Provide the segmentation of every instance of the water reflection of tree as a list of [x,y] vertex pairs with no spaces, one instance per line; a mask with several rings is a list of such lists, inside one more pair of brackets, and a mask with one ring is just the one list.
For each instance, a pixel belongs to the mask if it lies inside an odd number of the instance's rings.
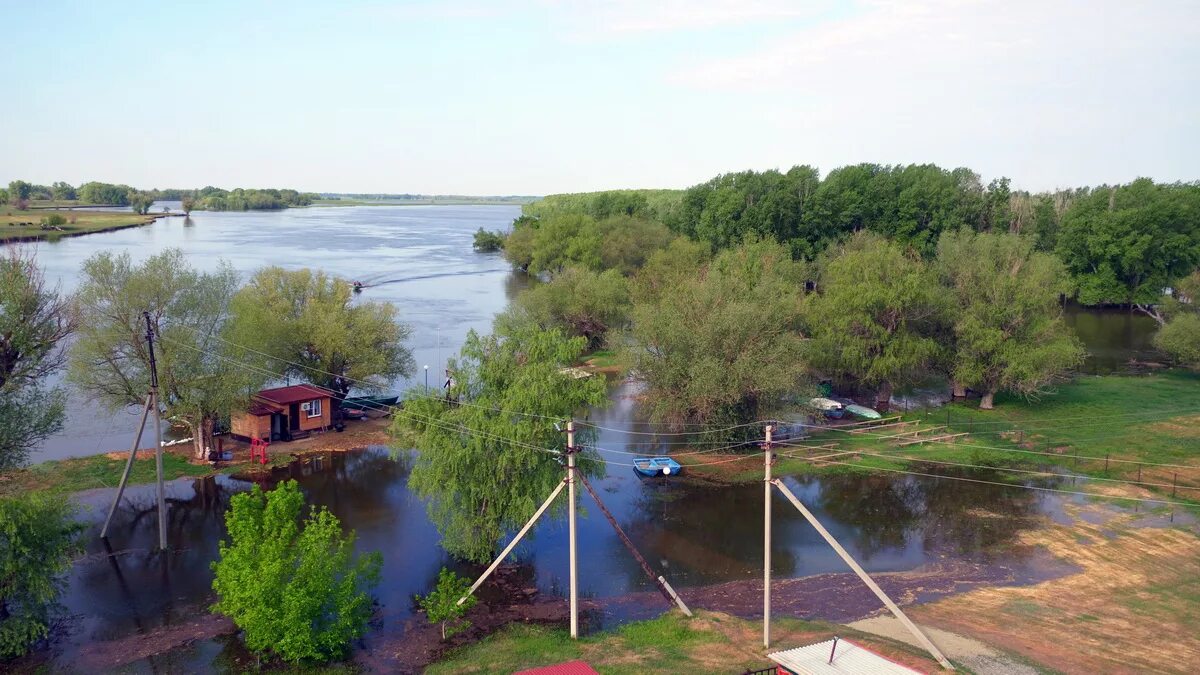
[[[888,548],[903,548],[914,537],[919,537],[926,555],[951,553],[983,561],[990,560],[996,551],[1013,552],[1007,548],[1021,530],[1030,527],[1039,507],[1038,495],[1020,488],[950,480],[924,476],[842,475],[822,478],[817,506],[839,523],[853,527],[853,544],[865,559]],[[995,480],[996,476],[989,474],[971,474],[967,477]]]

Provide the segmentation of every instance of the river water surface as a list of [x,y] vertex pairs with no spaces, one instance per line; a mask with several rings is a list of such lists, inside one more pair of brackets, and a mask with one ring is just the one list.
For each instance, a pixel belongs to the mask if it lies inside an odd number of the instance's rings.
[[[198,213],[190,219],[167,218],[145,227],[39,245],[37,254],[49,277],[69,291],[77,285],[80,262],[98,250],[128,251],[137,261],[169,246],[180,246],[196,266],[210,270],[224,258],[245,275],[262,266],[311,267],[371,284],[362,297],[393,302],[414,330],[411,343],[419,370],[406,384],[423,382],[425,363],[430,365],[432,384],[469,329],[488,330],[493,317],[526,282],[495,255],[471,252],[471,237],[476,228],[504,229],[518,213],[517,207],[404,206],[300,209],[266,213]],[[1026,490],[918,476],[885,475],[787,479],[791,487],[870,573],[952,568],[954,579],[998,583],[1026,581],[1046,575],[1044,555],[1015,544],[1017,534],[1059,513],[1063,496]],[[223,515],[232,494],[250,487],[249,481],[220,477],[170,482],[169,521],[170,553],[152,554],[157,534],[151,486],[138,486],[128,491],[106,546],[96,535],[113,490],[104,487],[77,495],[89,524],[86,555],[70,573],[64,600],[70,616],[65,637],[55,645],[52,667],[64,670],[87,669],[89,645],[150,634],[166,626],[184,626],[204,616],[212,602],[210,566],[224,532]],[[598,493],[652,567],[688,597],[714,585],[762,579],[762,485],[722,486],[696,481],[643,481],[628,466],[630,454],[662,447],[641,434],[649,429],[626,383],[613,386],[611,407],[590,412],[589,421],[602,427],[595,445],[606,448],[607,474],[594,482]],[[411,455],[376,449],[308,458],[264,482],[295,476],[313,504],[326,505],[357,535],[358,550],[383,552],[380,616],[359,655],[410,630],[414,619],[413,594],[428,591],[442,565],[451,565],[421,501],[406,487]],[[580,533],[580,593],[594,600],[588,619],[592,628],[665,610],[642,571],[586,495]],[[786,500],[775,494],[773,568],[780,579],[845,571],[843,564]],[[133,418],[118,413],[96,430],[92,402],[73,394],[69,430],[48,442],[34,461],[120,448],[130,441]],[[567,533],[562,518],[546,518],[514,558],[527,584],[551,598],[567,587]],[[137,671],[191,671],[234,668],[241,652],[235,640],[205,637],[186,646],[134,663]],[[839,619],[874,612],[876,603],[866,590],[855,600],[806,609],[807,614]],[[471,576],[478,568],[459,567]]]

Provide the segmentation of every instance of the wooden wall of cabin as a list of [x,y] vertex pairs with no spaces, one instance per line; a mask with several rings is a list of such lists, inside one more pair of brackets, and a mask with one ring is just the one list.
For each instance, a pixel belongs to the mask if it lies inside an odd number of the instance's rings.
[[332,425],[331,407],[332,401],[328,398],[320,399],[321,405],[321,415],[314,417],[309,417],[307,412],[300,410],[298,412],[298,423],[300,431],[307,431],[318,430],[327,428]]
[[271,415],[258,416],[244,413],[231,416],[231,435],[236,438],[248,440],[254,438],[265,440],[270,440],[271,428]]

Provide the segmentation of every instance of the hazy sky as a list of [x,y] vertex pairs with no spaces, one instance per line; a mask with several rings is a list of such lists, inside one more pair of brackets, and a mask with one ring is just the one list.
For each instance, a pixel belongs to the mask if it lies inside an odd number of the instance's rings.
[[384,2],[0,2],[4,91],[0,98],[0,180],[125,182],[140,187],[269,186],[321,191],[532,194],[624,187],[683,187],[727,171],[815,165],[823,171],[860,161],[970,166],[988,179],[1003,174],[1029,190],[1130,180],[1143,175],[1162,180],[1200,180],[1200,1],[883,0],[848,3],[814,0]]

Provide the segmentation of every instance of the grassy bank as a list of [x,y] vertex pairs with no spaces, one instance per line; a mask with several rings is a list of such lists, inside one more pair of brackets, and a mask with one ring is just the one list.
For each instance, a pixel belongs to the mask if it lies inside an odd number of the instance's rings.
[[[917,424],[913,428],[945,428],[929,435],[966,434],[949,440],[901,447],[897,436],[903,429],[888,428],[856,434],[834,430],[818,432],[803,445],[831,447],[824,449],[781,448],[777,473],[839,472],[888,469],[903,470],[923,461],[928,469],[965,469],[964,465],[1031,470],[1054,465],[1082,475],[1144,483],[1142,488],[1159,496],[1200,503],[1200,479],[1200,375],[1180,370],[1141,376],[1083,376],[1035,402],[1008,396],[998,396],[995,411],[978,410],[977,401],[959,401],[943,408],[905,413],[901,419]],[[737,482],[761,479],[761,466],[751,462],[694,468],[701,474]],[[997,470],[996,479],[1016,481],[1028,479],[1032,474]],[[808,458],[825,456],[825,461],[812,462]],[[1096,486],[1116,485],[1111,482],[1097,481]]]
[[878,637],[861,634],[844,626],[779,618],[772,622],[774,649],[768,650],[761,648],[761,622],[747,621],[723,614],[701,611],[690,620],[675,611],[653,620],[630,623],[613,630],[572,640],[565,629],[531,625],[513,625],[479,642],[453,651],[424,671],[431,674],[508,672],[583,658],[600,673],[645,673],[738,672],[772,665],[765,655],[769,651],[795,647],[828,639],[834,635],[855,640],[893,659],[927,672],[937,670],[937,664],[911,647]]
[[[97,488],[117,487],[125,465],[125,457],[118,459],[110,455],[98,455],[86,457],[48,461],[22,469],[0,474],[0,497],[39,491],[55,493],[68,493]],[[185,456],[173,453],[164,453],[164,477],[168,480],[183,477],[208,475],[214,472],[209,466],[190,464]],[[143,450],[139,454],[131,473],[130,484],[150,483],[155,481],[155,465],[153,451]]]
[[[33,209],[26,211],[20,211],[13,209],[0,210],[0,242],[27,240],[52,240],[60,238],[143,225],[153,222],[160,214],[139,215],[131,212],[89,211],[80,210],[60,211],[45,209]],[[61,226],[61,230],[42,230],[40,224],[43,218],[56,213],[64,217],[68,221]]]

